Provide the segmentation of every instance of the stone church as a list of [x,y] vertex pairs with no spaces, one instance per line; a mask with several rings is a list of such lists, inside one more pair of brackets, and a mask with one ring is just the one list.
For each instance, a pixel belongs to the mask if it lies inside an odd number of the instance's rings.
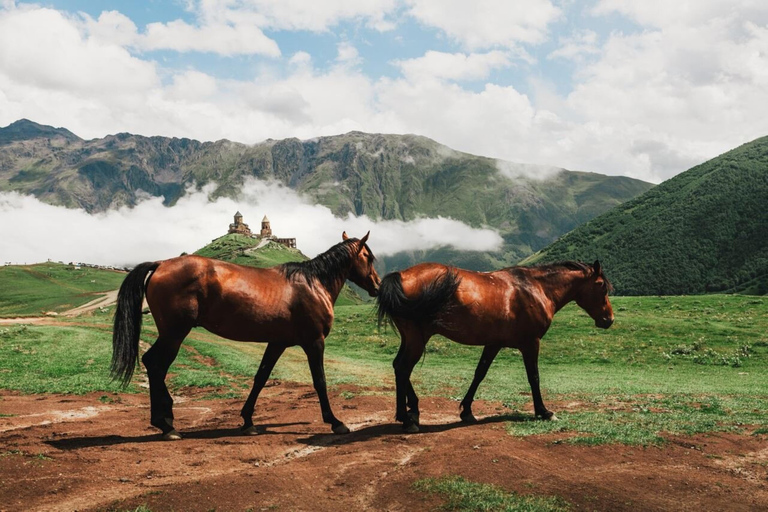
[[230,224],[228,232],[230,234],[234,233],[252,237],[264,239],[276,242],[291,248],[296,248],[296,238],[280,238],[273,235],[269,219],[265,215],[261,223],[261,229],[259,235],[254,235],[247,224],[243,222],[243,215],[238,211],[234,217],[234,223]]

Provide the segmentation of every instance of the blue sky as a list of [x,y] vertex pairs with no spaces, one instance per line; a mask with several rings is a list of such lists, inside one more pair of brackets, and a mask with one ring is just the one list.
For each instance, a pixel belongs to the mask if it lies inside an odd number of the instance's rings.
[[279,0],[224,0],[118,1],[54,0],[40,3],[0,0],[0,126],[21,118],[68,128],[86,139],[121,132],[255,143],[268,138],[309,138],[351,131],[422,134],[458,150],[507,160],[627,176],[659,182],[738,145],[768,133],[768,3],[750,1],[510,0]]

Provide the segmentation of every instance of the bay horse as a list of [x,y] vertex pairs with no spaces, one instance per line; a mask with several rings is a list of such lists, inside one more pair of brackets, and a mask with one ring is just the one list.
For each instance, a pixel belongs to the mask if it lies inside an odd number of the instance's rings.
[[362,239],[350,238],[343,232],[341,242],[311,260],[284,264],[270,268],[254,268],[197,256],[184,256],[162,261],[141,263],[128,274],[120,288],[114,322],[111,376],[127,386],[137,365],[142,317],[142,302],[145,296],[158,330],[158,338],[141,358],[148,375],[150,391],[150,423],[161,430],[163,440],[182,439],[173,426],[172,398],[165,384],[168,369],[176,357],[183,341],[193,327],[200,326],[215,334],[228,339],[247,342],[266,342],[267,346],[250,392],[240,414],[244,421],[241,431],[249,436],[257,433],[252,420],[256,401],[278,359],[287,347],[299,345],[306,354],[325,423],[330,423],[333,433],[342,434],[350,431],[332,412],[327,394],[323,360],[325,341],[334,320],[334,304],[347,279],[366,290],[372,296],[376,296],[380,281],[373,265],[375,257],[366,244],[370,231]]
[[530,267],[512,267],[492,272],[475,272],[433,263],[419,264],[402,271],[390,273],[382,279],[377,298],[377,311],[379,326],[387,320],[396,327],[401,337],[401,345],[393,363],[396,382],[396,421],[402,421],[405,432],[418,432],[419,417],[418,400],[410,379],[413,368],[421,356],[429,339],[437,333],[461,344],[485,346],[472,382],[460,405],[460,419],[467,423],[477,422],[471,409],[475,393],[501,347],[516,348],[521,352],[532,394],[535,416],[547,420],[556,420],[555,415],[544,406],[540,391],[538,361],[540,342],[550,326],[555,313],[573,300],[593,318],[597,327],[608,329],[615,317],[607,294],[612,288],[597,260],[592,266],[579,262],[566,262]]

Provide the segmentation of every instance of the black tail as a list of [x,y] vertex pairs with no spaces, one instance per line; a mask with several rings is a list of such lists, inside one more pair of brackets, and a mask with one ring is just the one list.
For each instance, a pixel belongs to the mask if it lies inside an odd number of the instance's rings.
[[411,320],[418,320],[424,323],[439,323],[441,314],[447,313],[452,304],[451,300],[459,286],[460,280],[455,270],[449,268],[444,274],[424,288],[419,296],[412,299],[407,298],[403,292],[401,275],[397,272],[390,273],[382,279],[377,296],[377,314],[379,326],[386,322],[392,325],[394,318],[401,318]]
[[145,282],[147,274],[159,266],[159,262],[146,262],[137,266],[127,275],[120,288],[117,301],[117,307],[114,317],[113,342],[113,351],[110,372],[113,380],[120,380],[123,386],[127,385],[130,381],[137,363],[139,350],[139,343],[142,321],[142,307],[145,291]]

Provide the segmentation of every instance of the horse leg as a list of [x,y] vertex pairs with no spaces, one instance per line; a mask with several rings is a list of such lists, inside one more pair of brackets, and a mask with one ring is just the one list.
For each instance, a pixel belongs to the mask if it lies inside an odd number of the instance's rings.
[[542,399],[540,389],[538,365],[538,360],[540,341],[536,339],[531,346],[521,350],[529,383],[532,391],[532,396],[534,404],[535,416],[540,417],[545,420],[558,420],[553,412],[549,411],[545,406]]
[[151,424],[162,431],[163,440],[176,440],[182,438],[174,428],[173,423],[174,416],[172,410],[173,400],[167,388],[165,381],[169,367],[176,358],[181,344],[188,331],[182,335],[170,337],[161,334],[149,350],[142,356],[142,361],[146,369],[150,388],[150,398]]
[[254,384],[244,405],[240,414],[244,421],[244,424],[241,430],[244,434],[253,435],[257,433],[256,428],[254,427],[252,418],[254,411],[256,401],[261,391],[265,385],[276,363],[284,351],[286,347],[273,343],[268,343],[260,365],[254,378]]
[[[419,418],[418,401],[410,379],[412,371],[422,354],[426,343],[417,336],[407,336],[403,334],[401,339],[402,347],[400,355],[393,364],[395,372],[396,388],[396,420],[403,422],[403,431],[414,433],[419,431],[418,422]],[[406,403],[409,399],[411,403],[411,411],[406,411]]]
[[485,377],[490,366],[500,350],[501,346],[497,345],[486,345],[483,350],[481,357],[475,372],[473,380],[466,394],[460,404],[460,417],[463,422],[470,423],[478,422],[472,413],[471,407],[476,392],[479,385]]
[[327,393],[326,380],[323,361],[324,355],[324,338],[320,339],[308,344],[301,345],[307,356],[313,381],[313,384],[318,396],[321,408],[322,416],[324,422],[330,424],[334,433],[339,434],[345,434],[350,432],[349,428],[342,422],[336,418],[332,411]]
[[[411,382],[409,380],[407,387],[404,392],[405,400],[405,407],[407,407],[406,415],[396,414],[396,421],[405,421],[406,416],[410,418],[410,420],[418,426],[419,424],[419,412],[418,403],[419,401]],[[401,336],[401,344],[397,354],[393,362],[393,368],[396,370],[403,353],[405,345],[405,338]],[[403,396],[399,387],[397,387],[396,394],[398,397]]]

